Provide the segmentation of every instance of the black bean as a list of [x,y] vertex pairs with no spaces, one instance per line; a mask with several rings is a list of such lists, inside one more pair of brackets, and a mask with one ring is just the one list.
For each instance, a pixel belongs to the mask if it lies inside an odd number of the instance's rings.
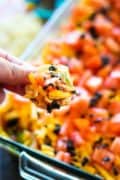
[[67,146],[67,151],[71,153],[75,152],[74,151],[74,144],[72,140],[67,140],[66,144]]
[[82,160],[81,164],[83,165],[81,166],[85,166],[89,161],[89,158],[88,157],[84,157]]
[[59,124],[55,124],[54,132],[55,134],[59,134],[61,127]]
[[109,57],[104,55],[104,56],[101,57],[102,66],[105,66],[109,64],[110,62],[110,58]]
[[47,105],[47,110],[49,113],[54,109],[59,109],[60,107],[59,103],[56,101],[52,101],[52,103]]
[[19,120],[19,118],[15,117],[17,118],[13,118],[8,120],[6,125],[8,126],[6,127],[11,127],[16,126]]
[[95,37],[95,39],[99,37],[99,35],[96,30],[95,27],[92,26],[89,28],[89,32],[94,39]]
[[98,92],[94,94],[94,95],[90,100],[90,107],[94,107],[98,102],[101,98],[102,96],[102,94]]
[[49,68],[49,71],[56,71],[58,69],[53,65],[52,64]]

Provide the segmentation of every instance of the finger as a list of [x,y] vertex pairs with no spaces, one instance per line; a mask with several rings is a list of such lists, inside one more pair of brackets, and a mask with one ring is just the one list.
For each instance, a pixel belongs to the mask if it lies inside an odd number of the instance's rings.
[[0,103],[2,103],[5,97],[5,94],[2,88],[0,88]]
[[0,48],[0,57],[14,63],[19,65],[23,65],[23,62],[19,61],[16,57],[13,56],[8,54],[7,52]]
[[23,66],[21,66],[17,64],[12,63],[8,61],[3,60],[5,59],[0,59],[0,83],[2,83],[6,84],[11,85],[26,84],[28,81],[28,75],[30,71]]
[[31,65],[27,63],[21,61],[17,58],[11,55],[2,49],[0,47],[0,57],[6,60],[15,64],[17,64],[23,66],[27,69],[32,70],[34,70],[34,66]]

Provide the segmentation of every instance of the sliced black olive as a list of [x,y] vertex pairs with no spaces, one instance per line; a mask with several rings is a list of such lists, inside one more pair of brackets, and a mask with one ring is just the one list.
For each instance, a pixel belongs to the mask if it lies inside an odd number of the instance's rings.
[[60,104],[56,101],[52,101],[52,103],[47,105],[47,110],[49,113],[54,109],[59,109],[60,108]]
[[89,158],[88,157],[84,157],[82,160],[81,164],[83,165],[81,166],[85,166],[89,161]]
[[53,65],[52,64],[49,68],[49,71],[56,71],[58,69]]

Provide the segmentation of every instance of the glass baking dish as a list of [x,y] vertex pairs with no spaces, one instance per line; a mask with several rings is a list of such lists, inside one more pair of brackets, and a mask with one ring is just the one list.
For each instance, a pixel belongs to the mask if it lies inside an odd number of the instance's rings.
[[[5,149],[11,154],[17,155],[15,156],[18,157],[19,165],[19,172],[21,177],[28,180],[58,180],[83,180],[81,179],[88,180],[102,180],[102,177],[101,177],[97,175],[93,175],[87,172],[77,168],[71,165],[64,163],[52,158],[47,157],[49,156],[44,155],[39,151],[34,150],[27,147],[19,143],[15,142],[11,140],[0,137],[0,146]],[[68,15],[69,17],[71,7],[76,4],[79,0],[72,1],[74,0],[68,0],[70,1],[65,1],[65,3],[55,12],[50,21],[46,24],[42,30],[35,39],[26,50],[21,57],[22,60],[31,60],[35,59],[40,58],[40,53],[45,43],[54,36],[58,34],[58,30],[61,24],[61,23],[65,23],[65,20],[66,22]]]
[[19,159],[18,160],[19,168],[18,166],[19,172],[21,177],[27,180],[71,180],[102,180],[102,178],[101,177],[96,175],[92,175],[82,170],[72,166],[59,161],[55,159],[49,157],[43,154],[39,151],[34,150],[25,146],[21,144],[5,138],[1,137],[0,138],[0,146],[3,150],[6,149],[10,156],[14,156]]

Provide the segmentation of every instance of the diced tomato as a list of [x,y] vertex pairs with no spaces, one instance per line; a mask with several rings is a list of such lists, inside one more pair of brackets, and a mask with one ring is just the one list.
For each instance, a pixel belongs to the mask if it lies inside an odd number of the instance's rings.
[[69,116],[64,118],[66,119],[65,120],[62,126],[60,131],[60,135],[65,136],[69,136],[69,133],[70,135],[73,130],[72,120],[73,119],[69,118]]
[[80,86],[80,87],[85,85],[86,82],[90,77],[91,79],[92,73],[90,70],[86,70],[79,78],[78,86]]
[[97,69],[101,67],[101,61],[99,57],[98,56],[94,56],[90,58],[89,57],[88,61],[85,62],[85,66],[88,68],[93,69]]
[[115,157],[113,153],[105,149],[101,148],[96,148],[92,156],[92,160],[96,163],[97,163],[104,167],[105,169],[110,170],[112,168],[114,160],[115,160]]
[[73,60],[72,58],[69,62],[69,69],[71,74],[77,74],[78,75],[82,73],[83,71],[83,65],[82,61],[81,61],[78,59],[73,58]]
[[99,9],[102,7],[107,7],[108,6],[108,2],[104,0],[96,0],[98,1],[94,0],[86,0],[87,4],[91,6],[92,8]]
[[102,96],[100,100],[98,102],[97,106],[100,108],[104,108],[108,107],[108,103],[111,95],[112,95],[112,91],[108,90],[102,90],[101,92]]
[[80,114],[84,114],[88,108],[89,104],[89,96],[79,96],[74,99],[73,100],[72,102],[71,100],[70,109],[70,114],[71,118],[75,118],[80,117]]
[[57,159],[63,161],[67,163],[70,163],[71,161],[71,157],[69,153],[67,152],[59,151],[58,153],[57,151],[56,158]]
[[103,77],[101,78],[106,78],[109,74],[111,72],[111,68],[113,68],[109,65],[106,66],[102,68],[98,71],[98,76]]
[[56,150],[59,151],[66,151],[66,144],[64,140],[65,139],[59,139],[56,146]]
[[116,154],[120,155],[120,137],[116,137],[111,146],[111,151],[115,153]]
[[115,78],[120,80],[120,69],[116,70],[115,70],[111,72],[110,76],[111,78]]
[[117,0],[111,0],[112,7],[113,5],[117,11],[118,10],[119,12],[120,8],[120,2]]
[[112,32],[112,27],[113,29],[112,25],[111,21],[110,21],[107,19],[103,17],[105,16],[101,15],[97,15],[97,17],[95,19],[94,25],[96,29],[97,32],[103,36],[110,36]]
[[88,112],[88,117],[91,121],[95,122],[94,121],[98,120],[103,121],[108,119],[109,115],[107,110],[103,108],[99,108],[95,107],[96,108],[90,108]]
[[114,29],[113,27],[112,33],[116,41],[117,40],[120,44],[120,28],[119,27],[115,27]]
[[88,113],[88,117],[90,120],[90,121],[95,128],[96,128],[96,132],[102,133],[105,134],[107,130],[108,126],[108,113],[106,109],[100,108],[93,108],[89,109]]
[[81,5],[82,6],[75,6],[73,7],[71,20],[76,23],[78,23],[86,17],[91,13],[91,8],[89,6],[85,6],[85,7]]
[[111,101],[108,107],[109,111],[111,114],[115,114],[120,112],[120,101],[113,101],[115,100]]
[[71,161],[71,157],[70,153],[66,152],[65,152],[63,157],[63,161],[67,163],[70,163]]
[[120,135],[120,113],[116,114],[115,114],[109,122],[108,129],[108,131],[114,134],[119,135]]
[[92,92],[95,92],[101,88],[103,81],[101,77],[93,76],[87,80],[85,84],[88,89]]
[[116,78],[114,78],[110,76],[108,76],[105,81],[104,84],[105,88],[115,89],[119,89],[120,87],[120,80]]
[[89,94],[89,93],[85,88],[81,87],[76,87],[76,92],[77,94],[83,96],[81,97],[85,96],[83,97],[87,96],[88,98]]
[[76,147],[80,147],[79,146],[84,143],[84,140],[80,134],[79,131],[73,131],[72,133],[71,131],[70,139],[71,137],[71,141],[72,139]]
[[87,130],[90,125],[90,123],[88,119],[82,118],[78,118],[74,119],[74,122],[73,123],[76,128],[81,131],[84,130],[84,131]]
[[106,38],[106,39],[105,43],[107,47],[111,52],[115,53],[119,53],[120,46],[119,45],[114,39],[110,38]]
[[79,49],[77,50],[81,50],[84,42],[86,40],[81,38],[80,38],[82,34],[83,33],[77,30],[76,30],[74,31],[73,31],[67,34],[63,39],[64,44],[67,45],[68,45],[69,49],[72,48],[76,50]]

